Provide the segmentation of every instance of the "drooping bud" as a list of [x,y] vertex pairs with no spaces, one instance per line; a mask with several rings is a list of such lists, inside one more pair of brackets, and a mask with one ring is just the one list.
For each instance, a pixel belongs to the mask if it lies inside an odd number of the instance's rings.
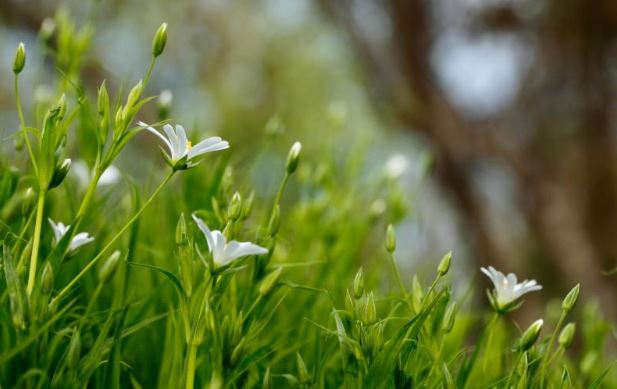
[[394,228],[390,223],[387,228],[386,235],[386,242],[385,246],[387,251],[391,253],[393,253],[396,249],[396,234]]
[[580,292],[580,284],[577,284],[574,288],[573,287],[564,299],[562,303],[562,310],[567,313],[571,312],[574,308],[578,299]]
[[100,269],[98,274],[99,278],[99,281],[103,284],[107,283],[113,276],[118,266],[121,254],[119,250],[115,250],[111,255],[103,264]]
[[364,292],[364,280],[363,271],[361,267],[356,274],[354,280],[353,287],[353,291],[354,297],[359,300],[362,296]]
[[53,268],[48,260],[43,267],[43,271],[41,277],[41,294],[48,295],[53,291],[54,279]]
[[534,345],[537,340],[543,325],[543,319],[538,319],[530,325],[530,326],[523,334],[520,339],[518,347],[519,351],[526,351]]
[[441,328],[443,332],[447,334],[447,333],[451,332],[452,329],[455,323],[456,311],[456,304],[457,303],[453,302],[452,303],[448,305],[444,314],[442,322],[442,326]]
[[286,166],[286,172],[290,175],[294,173],[298,166],[301,149],[302,146],[300,142],[295,142],[292,146],[288,154]]
[[23,43],[24,42],[20,42],[16,50],[15,57],[14,56],[13,71],[15,75],[20,74],[23,69],[25,65],[26,60],[26,56],[25,47]]
[[152,56],[156,57],[160,56],[164,50],[166,44],[167,36],[167,23],[162,23],[155,33],[152,44]]
[[451,251],[444,255],[444,256],[440,262],[438,268],[438,274],[440,277],[443,276],[448,273],[450,266],[452,256],[452,252]]
[[568,349],[571,345],[573,341],[575,333],[576,327],[575,323],[570,322],[566,325],[561,332],[559,336],[558,341],[559,345],[564,349]]
[[241,215],[242,211],[242,199],[240,193],[236,192],[235,192],[231,199],[230,204],[228,208],[228,213],[227,215],[229,220],[235,221],[239,219]]
[[279,266],[274,270],[264,277],[259,287],[259,294],[263,296],[268,295],[274,288],[276,286],[281,274],[283,268]]
[[57,166],[54,170],[51,180],[49,184],[49,189],[55,188],[61,184],[67,175],[69,171],[71,164],[71,159],[68,158],[63,161],[61,165]]
[[272,214],[269,221],[268,228],[268,234],[271,236],[275,236],[277,233],[279,229],[280,225],[280,208],[278,204],[277,203],[274,207]]

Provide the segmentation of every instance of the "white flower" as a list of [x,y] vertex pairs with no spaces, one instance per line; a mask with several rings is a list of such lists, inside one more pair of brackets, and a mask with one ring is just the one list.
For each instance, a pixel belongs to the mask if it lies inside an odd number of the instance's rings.
[[541,290],[543,286],[537,284],[536,280],[525,280],[518,284],[516,274],[510,273],[506,276],[502,273],[491,266],[487,268],[481,267],[482,272],[490,278],[494,285],[495,289],[494,296],[496,300],[497,306],[496,308],[501,309],[508,307],[510,305],[523,295],[530,292]]
[[396,153],[389,157],[384,166],[385,173],[388,177],[392,179],[396,179],[400,178],[405,171],[409,168],[410,163],[407,157],[400,153]]
[[[69,245],[69,252],[73,252],[80,247],[93,241],[95,237],[91,237],[87,232],[81,232],[76,234],[72,239]],[[48,219],[49,222],[53,230],[54,236],[54,244],[58,243],[70,228],[70,224],[65,226],[62,222],[55,223],[52,219]]]
[[206,238],[210,253],[212,254],[213,261],[215,268],[217,268],[228,265],[234,260],[240,257],[251,255],[259,255],[268,253],[267,249],[249,242],[238,242],[234,240],[227,242],[225,236],[218,230],[211,231],[201,219],[195,215],[192,216],[194,220]]
[[175,169],[180,170],[187,169],[196,166],[199,162],[193,160],[206,153],[225,149],[229,148],[229,143],[223,140],[219,137],[212,137],[204,139],[193,147],[191,141],[187,139],[185,128],[180,125],[175,125],[175,131],[173,126],[166,124],[163,127],[166,137],[149,125],[143,122],[137,123],[150,132],[154,134],[163,141],[169,150],[169,154],[166,155],[167,162]]

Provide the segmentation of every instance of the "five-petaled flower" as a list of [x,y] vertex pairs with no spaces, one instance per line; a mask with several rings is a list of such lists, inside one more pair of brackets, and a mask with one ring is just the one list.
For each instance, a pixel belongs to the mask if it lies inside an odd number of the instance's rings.
[[163,129],[165,136],[151,126],[143,122],[138,122],[141,127],[154,134],[163,141],[169,150],[169,154],[164,153],[165,160],[174,170],[182,170],[191,168],[199,164],[196,158],[206,153],[226,149],[230,147],[228,142],[219,137],[210,137],[205,139],[193,146],[187,137],[185,129],[180,125],[176,125],[175,128],[169,124],[164,124]]
[[490,278],[494,285],[495,289],[489,293],[489,298],[494,308],[499,312],[506,312],[516,308],[515,302],[523,295],[530,292],[541,290],[542,286],[537,283],[536,280],[528,280],[518,283],[516,275],[512,273],[505,275],[491,266],[487,268],[482,267],[481,271]]
[[[74,235],[69,245],[69,253],[72,253],[80,247],[93,241],[94,237],[90,236],[87,232],[81,232]],[[48,219],[49,222],[53,230],[54,236],[54,244],[58,244],[65,234],[66,234],[70,227],[70,225],[65,225],[61,222],[55,223],[52,219]]]
[[244,256],[253,255],[260,255],[268,253],[267,249],[250,242],[240,242],[233,240],[229,242],[221,232],[217,230],[211,231],[200,218],[193,214],[192,216],[197,225],[204,235],[208,245],[209,251],[212,255],[212,261],[215,269],[221,268],[230,264],[236,259]]

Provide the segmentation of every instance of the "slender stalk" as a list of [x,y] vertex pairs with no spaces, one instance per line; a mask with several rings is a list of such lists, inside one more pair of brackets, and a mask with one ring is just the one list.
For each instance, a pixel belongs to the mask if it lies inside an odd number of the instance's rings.
[[140,216],[171,178],[172,178],[176,170],[172,170],[170,174],[165,178],[149,198],[148,198],[143,205],[135,214],[120,230],[78,274],[54,297],[50,303],[51,306],[58,302],[83,276],[86,273],[90,270],[103,255],[122,235]]
[[540,378],[542,384],[545,378],[545,374],[546,368],[550,361],[549,356],[556,338],[565,320],[567,315],[566,311],[562,310],[560,317],[554,330],[552,333],[546,348],[542,356],[541,360],[540,373]]
[[39,192],[39,196],[37,204],[37,212],[36,216],[32,250],[30,264],[28,280],[27,287],[27,291],[28,295],[31,295],[34,288],[37,267],[39,246],[40,246],[40,240],[42,223],[44,206],[45,201],[46,191],[42,190]]
[[507,384],[506,384],[505,388],[508,389],[509,389],[517,367],[521,360],[524,354],[524,352],[519,352],[517,356],[516,360],[514,364],[511,372],[508,378]]
[[145,90],[145,87],[148,83],[151,76],[152,75],[156,60],[156,57],[152,56],[150,64],[145,78],[143,82],[143,86]]
[[391,266],[397,282],[399,288],[405,299],[407,298],[407,292],[402,281],[402,279],[396,263],[396,259],[395,258],[394,253],[390,253],[389,256]]
[[189,350],[187,358],[186,378],[186,382],[185,389],[194,389],[194,384],[196,365],[197,345],[192,341],[189,346]]
[[16,104],[22,135],[26,144],[31,162],[36,176],[38,176],[38,167],[34,155],[33,151],[28,134],[27,134],[25,122],[19,94],[19,88],[18,75],[16,74],[14,78],[14,84]]
[[282,180],[274,200],[272,212],[274,212],[274,209],[280,202],[282,195],[287,184],[290,176],[286,171],[283,180]]
[[78,219],[86,213],[92,200],[94,194],[99,180],[101,175],[102,175],[102,171],[97,167],[95,171],[94,175],[85,194],[83,198],[76,216],[76,219]]

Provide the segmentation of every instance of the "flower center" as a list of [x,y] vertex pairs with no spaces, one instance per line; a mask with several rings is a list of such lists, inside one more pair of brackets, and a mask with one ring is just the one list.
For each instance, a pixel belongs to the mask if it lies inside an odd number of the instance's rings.
[[191,150],[192,146],[192,142],[189,140],[187,140],[186,144],[186,148],[189,150]]

